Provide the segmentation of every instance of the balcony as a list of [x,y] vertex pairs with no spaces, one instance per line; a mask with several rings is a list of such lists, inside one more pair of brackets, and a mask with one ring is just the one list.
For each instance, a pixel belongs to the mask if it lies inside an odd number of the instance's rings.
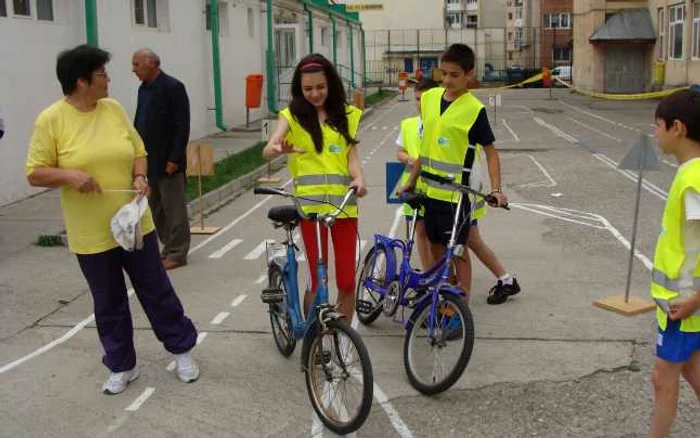
[[466,11],[478,11],[478,2],[474,2],[470,3],[467,3],[466,6]]
[[464,10],[461,3],[447,3],[446,7],[446,11],[449,12],[461,12]]

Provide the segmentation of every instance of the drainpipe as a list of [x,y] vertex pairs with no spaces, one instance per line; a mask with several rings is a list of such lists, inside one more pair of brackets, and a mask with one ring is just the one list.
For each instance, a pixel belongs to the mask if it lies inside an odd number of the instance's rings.
[[220,53],[219,46],[219,23],[218,0],[209,0],[210,18],[212,41],[213,79],[214,90],[216,127],[225,132],[227,128],[223,120],[223,111],[221,79]]
[[313,12],[309,9],[308,4],[304,3],[303,6],[305,12],[306,12],[307,16],[308,28],[307,26],[308,32],[308,49],[309,53],[314,53],[314,38],[313,31],[314,33],[313,24]]
[[366,46],[366,36],[364,28],[360,25],[362,52],[362,84],[363,84],[362,88],[365,88],[365,84],[367,80],[367,69]]
[[97,9],[96,0],[85,0],[84,4],[85,10],[86,29],[87,43],[94,46],[98,46],[98,30]]
[[355,80],[355,73],[354,50],[354,39],[353,28],[349,21],[347,23],[348,28],[349,40],[350,59],[351,81],[351,87],[354,89],[356,85]]
[[266,0],[267,37],[266,60],[268,112],[272,114],[277,114],[278,111],[276,99],[275,80],[275,63],[274,52],[273,29],[273,19],[272,0]]
[[336,21],[335,16],[331,14],[329,14],[329,18],[331,22],[332,26],[332,48],[333,64],[336,69],[337,69],[337,40]]

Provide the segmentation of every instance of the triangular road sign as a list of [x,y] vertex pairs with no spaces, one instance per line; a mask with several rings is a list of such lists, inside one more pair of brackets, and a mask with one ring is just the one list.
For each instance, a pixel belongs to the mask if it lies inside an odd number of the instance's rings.
[[660,170],[660,164],[656,154],[650,137],[645,134],[641,134],[633,147],[623,159],[618,166],[619,169],[638,171],[643,170]]

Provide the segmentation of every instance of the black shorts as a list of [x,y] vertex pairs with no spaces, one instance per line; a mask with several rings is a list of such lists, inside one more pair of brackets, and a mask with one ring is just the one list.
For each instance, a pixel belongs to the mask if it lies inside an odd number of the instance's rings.
[[[427,237],[430,242],[435,244],[448,245],[452,229],[457,204],[433,199],[428,199],[425,203],[425,210],[424,219]],[[462,211],[460,212],[456,240],[456,244],[466,244],[470,227],[467,222],[470,218],[470,212],[471,206],[469,202],[464,202],[462,206]]]

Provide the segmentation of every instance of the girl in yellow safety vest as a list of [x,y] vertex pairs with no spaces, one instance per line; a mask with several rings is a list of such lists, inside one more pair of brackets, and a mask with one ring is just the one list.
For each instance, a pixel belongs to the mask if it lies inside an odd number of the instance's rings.
[[666,437],[676,416],[680,374],[688,381],[700,402],[700,93],[689,90],[681,90],[667,97],[658,105],[655,116],[657,127],[656,135],[659,146],[664,153],[674,155],[679,163],[678,170],[670,188],[662,220],[661,232],[656,246],[652,274],[651,293],[658,306],[656,312],[658,327],[656,353],[657,357],[652,376],[655,394],[655,404],[649,437]]
[[[340,76],[329,61],[320,54],[312,54],[302,59],[295,69],[291,86],[292,99],[289,106],[280,112],[277,128],[263,151],[263,157],[268,160],[284,154],[288,154],[287,166],[292,176],[296,195],[303,196],[302,209],[305,214],[334,212],[350,187],[355,187],[357,197],[363,197],[367,192],[357,152],[356,136],[362,110],[346,104],[346,95]],[[331,229],[331,237],[333,242],[339,311],[351,319],[354,311],[355,273],[358,227],[358,210],[356,200],[351,198]],[[304,296],[304,308],[307,312],[314,298],[317,285],[316,270],[318,258],[314,223],[308,220],[301,220],[301,232],[307,257],[311,287]],[[328,260],[328,230],[322,226],[322,247],[324,260]]]

